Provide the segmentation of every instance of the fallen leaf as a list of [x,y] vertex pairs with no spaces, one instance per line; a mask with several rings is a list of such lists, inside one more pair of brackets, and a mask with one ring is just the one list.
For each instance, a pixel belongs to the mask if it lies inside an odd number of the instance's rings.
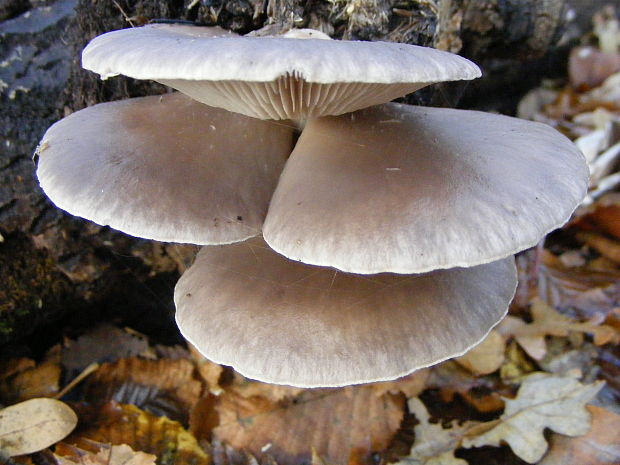
[[96,453],[78,448],[73,446],[59,444],[56,448],[54,456],[59,465],[155,465],[157,456],[134,450],[126,444],[118,445],[100,444],[99,449]]
[[430,374],[426,384],[426,388],[432,388],[439,389],[441,400],[445,403],[449,403],[453,401],[456,394],[480,412],[487,413],[497,411],[503,409],[504,403],[500,393],[503,388],[497,382],[496,378],[486,377],[472,377],[470,373],[455,362],[451,360],[435,366],[430,369]]
[[444,428],[441,423],[430,423],[430,416],[425,406],[419,398],[411,398],[408,402],[409,411],[414,414],[420,423],[414,427],[415,439],[409,455],[400,459],[395,465],[468,465],[467,461],[454,457],[454,452],[459,446],[464,435],[476,422],[466,422],[460,426],[454,420],[449,427]]
[[521,334],[527,326],[526,322],[519,318],[508,315],[498,326],[498,331],[506,337],[516,336],[515,338],[519,344],[519,345],[529,356],[535,360],[541,360],[545,355],[547,351],[545,338],[545,334],[539,334],[529,335]]
[[354,456],[356,463],[371,463],[373,453],[383,451],[399,428],[404,414],[404,396],[383,395],[378,397],[373,388],[367,385],[335,389],[305,389],[296,398],[278,402],[259,396],[247,398],[233,391],[226,392],[219,397],[218,410],[221,424],[213,431],[214,438],[229,444],[234,448],[250,452],[260,458],[266,451],[281,465],[299,463],[303,460],[310,461],[312,448],[328,463],[345,464]]
[[579,217],[572,222],[574,226],[583,230],[592,231],[598,231],[612,236],[620,240],[620,193],[612,193],[604,196],[599,199],[592,205],[580,213]]
[[199,445],[195,437],[182,427],[180,423],[164,417],[157,417],[132,405],[126,405],[110,402],[96,409],[85,408],[80,417],[81,421],[80,426],[65,442],[81,447],[85,438],[94,441],[116,445],[127,444],[134,450],[141,451],[160,457],[160,463],[179,465],[208,465],[210,461],[209,457]]
[[251,380],[242,376],[238,372],[233,372],[233,379],[232,384],[227,388],[234,391],[245,398],[262,397],[274,402],[277,402],[293,398],[303,392],[305,389],[283,385],[277,385]]
[[393,381],[379,382],[370,384],[375,391],[375,396],[381,396],[387,393],[397,394],[402,392],[407,398],[416,397],[425,389],[431,372],[430,369],[422,369],[408,375]]
[[93,374],[87,379],[84,390],[84,397],[87,401],[102,403],[112,400],[122,404],[132,404],[159,416],[166,416],[171,419],[187,424],[190,409],[198,400],[201,396],[203,388],[201,381],[197,377],[193,363],[186,359],[172,360],[168,359],[154,360],[145,360],[133,357],[104,364]]
[[513,340],[508,343],[506,353],[506,359],[500,370],[500,378],[504,381],[508,381],[509,383],[513,383],[524,376],[537,370],[537,368],[517,342]]
[[205,381],[210,392],[215,395],[219,395],[222,391],[222,387],[220,386],[219,382],[224,370],[224,367],[209,360],[200,353],[193,345],[188,343],[189,352],[192,360],[195,362],[199,373],[203,380]]
[[515,399],[505,399],[506,407],[499,420],[491,423],[492,427],[486,431],[472,437],[465,438],[462,443],[463,447],[499,446],[503,442],[507,443],[517,456],[529,463],[536,463],[544,455],[548,446],[543,434],[544,428],[549,428],[555,432],[569,436],[578,436],[587,433],[590,428],[591,417],[585,406],[598,392],[603,386],[603,382],[598,382],[588,385],[583,385],[573,376],[559,376],[538,372],[525,377]]
[[506,346],[504,337],[493,329],[482,342],[469,351],[464,355],[455,359],[455,361],[475,375],[483,375],[492,373],[500,368],[505,358],[504,354]]
[[45,360],[37,365],[22,362],[22,367],[0,381],[0,401],[5,404],[11,404],[38,397],[52,397],[59,392],[61,369],[57,360]]
[[616,264],[620,264],[620,244],[617,240],[608,238],[600,234],[593,232],[581,232],[577,234],[577,238],[585,243],[603,256]]
[[549,451],[539,463],[539,465],[607,465],[620,463],[620,415],[593,405],[588,405],[587,408],[592,417],[592,427],[586,435],[572,438],[567,436],[553,434],[549,442]]
[[569,76],[571,84],[576,88],[582,88],[589,89],[600,85],[611,75],[620,69],[620,54],[611,52],[604,52],[600,51],[594,47],[576,47],[571,51],[569,59]]
[[92,363],[112,362],[118,359],[132,356],[136,356],[148,351],[149,347],[147,340],[139,335],[125,331],[109,324],[104,324],[83,335],[74,341],[68,341],[62,352],[61,364],[66,369],[70,376],[75,376]]
[[11,456],[28,454],[39,451],[65,438],[75,427],[77,423],[77,417],[75,413],[69,406],[58,400],[46,398],[38,398],[25,401],[0,410],[0,456]]
[[[268,457],[263,459],[260,464],[256,458],[250,453],[238,451],[227,444],[223,443],[216,438],[214,438],[209,445],[210,447],[210,452],[214,465],[277,465],[275,461]],[[314,461],[311,465],[315,465]]]
[[604,317],[600,315],[586,322],[579,322],[558,312],[552,307],[540,299],[534,299],[530,309],[533,321],[528,323],[513,317],[507,317],[498,329],[505,336],[513,336],[525,351],[536,360],[541,360],[546,354],[545,336],[557,336],[566,337],[572,332],[592,334],[595,345],[602,345],[608,343],[616,343],[620,339],[620,335],[614,327],[602,324]]
[[598,313],[607,314],[615,308],[620,301],[620,271],[596,271],[585,268],[567,268],[551,253],[546,251],[540,255],[542,260],[538,270],[538,295],[551,306],[557,308],[571,308],[575,310],[577,318],[589,318]]

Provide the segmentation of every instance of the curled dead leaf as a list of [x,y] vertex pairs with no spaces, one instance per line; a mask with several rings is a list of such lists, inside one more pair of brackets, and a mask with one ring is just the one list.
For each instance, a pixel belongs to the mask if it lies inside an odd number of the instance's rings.
[[172,359],[146,360],[133,357],[104,364],[87,380],[84,391],[84,398],[90,402],[102,403],[112,400],[124,404],[132,404],[158,415],[164,415],[171,419],[180,421],[186,424],[188,419],[188,413],[193,405],[197,402],[201,395],[203,388],[202,384],[196,375],[193,363],[186,359],[170,360]]
[[617,343],[620,339],[620,334],[614,327],[603,324],[604,316],[599,314],[585,322],[580,322],[562,314],[540,299],[534,299],[530,309],[533,321],[531,323],[527,323],[517,318],[509,316],[500,324],[498,329],[505,337],[514,336],[521,347],[535,360],[541,360],[546,354],[545,336],[552,336],[567,337],[571,332],[580,333],[586,333],[592,335],[595,345],[602,345],[608,343]]
[[310,461],[313,448],[327,463],[346,464],[353,458],[355,463],[371,463],[372,454],[384,450],[400,426],[404,413],[404,399],[402,395],[396,396],[389,394],[377,396],[374,388],[367,385],[335,389],[306,389],[294,398],[278,402],[260,396],[244,397],[234,391],[226,392],[219,397],[217,407],[221,423],[213,432],[214,437],[238,449],[247,451],[260,458],[265,451],[281,465],[298,463],[302,460]]
[[500,368],[505,358],[504,354],[506,346],[504,337],[498,332],[493,329],[482,342],[469,351],[464,355],[455,359],[455,361],[475,375],[483,375],[492,373]]
[[181,424],[164,417],[157,417],[132,405],[126,405],[110,402],[98,408],[85,408],[80,417],[84,419],[84,423],[80,427],[66,442],[81,447],[83,438],[105,443],[116,445],[126,444],[134,450],[141,451],[161,457],[165,457],[168,463],[173,463],[177,465],[207,465],[211,462],[208,454],[200,447],[195,437],[183,428]]

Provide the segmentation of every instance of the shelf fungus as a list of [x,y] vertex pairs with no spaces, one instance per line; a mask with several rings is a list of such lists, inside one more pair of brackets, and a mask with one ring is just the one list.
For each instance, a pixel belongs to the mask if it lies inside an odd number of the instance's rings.
[[478,78],[479,68],[462,57],[427,48],[395,43],[334,41],[315,31],[302,30],[278,37],[237,37],[215,29],[186,26],[153,25],[108,33],[94,39],[83,52],[83,66],[107,78],[118,74],[159,81],[182,92],[101,104],[73,114],[53,125],[40,141],[38,175],[41,186],[54,203],[68,212],[140,237],[206,245],[176,286],[177,321],[183,334],[207,357],[261,381],[306,387],[335,386],[392,379],[461,354],[476,345],[505,314],[517,283],[513,254],[536,244],[545,234],[566,222],[587,191],[588,171],[582,154],[568,139],[544,124],[472,111],[407,106],[387,102],[435,82]]

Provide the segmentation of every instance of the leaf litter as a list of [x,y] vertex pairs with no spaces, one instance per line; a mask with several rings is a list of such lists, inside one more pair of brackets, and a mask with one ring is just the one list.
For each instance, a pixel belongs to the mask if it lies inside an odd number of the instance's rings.
[[[464,465],[478,463],[539,463],[543,465],[594,465],[620,462],[620,140],[620,43],[616,12],[604,11],[595,18],[599,46],[582,46],[570,53],[569,83],[561,88],[551,81],[527,94],[519,107],[520,116],[551,124],[576,142],[588,159],[591,171],[590,193],[570,224],[538,246],[517,256],[520,284],[508,317],[480,345],[465,355],[395,381],[334,389],[312,390],[256,383],[204,358],[191,348],[162,346],[137,332],[107,323],[53,348],[41,358],[20,357],[0,363],[0,402],[8,407],[0,411],[0,455],[32,454],[22,462],[93,465],[208,464],[220,465],[383,464]],[[172,260],[160,265],[165,270],[183,270],[193,259],[193,249],[171,245],[153,245],[165,249]],[[47,406],[33,414],[29,402]],[[36,420],[45,412],[45,427]],[[50,398],[60,396],[65,403]]]

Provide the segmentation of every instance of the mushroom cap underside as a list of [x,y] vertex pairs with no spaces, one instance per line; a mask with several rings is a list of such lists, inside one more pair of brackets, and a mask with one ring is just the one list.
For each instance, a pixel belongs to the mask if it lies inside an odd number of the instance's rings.
[[177,89],[203,103],[262,119],[297,119],[350,112],[364,107],[387,102],[435,82],[472,79],[480,76],[480,70],[475,64],[460,56],[430,48],[398,43],[303,39],[287,37],[210,37],[209,28],[169,25],[151,25],[109,32],[93,39],[83,51],[82,60],[83,67],[99,74],[104,78],[120,74],[139,79],[152,79]]

